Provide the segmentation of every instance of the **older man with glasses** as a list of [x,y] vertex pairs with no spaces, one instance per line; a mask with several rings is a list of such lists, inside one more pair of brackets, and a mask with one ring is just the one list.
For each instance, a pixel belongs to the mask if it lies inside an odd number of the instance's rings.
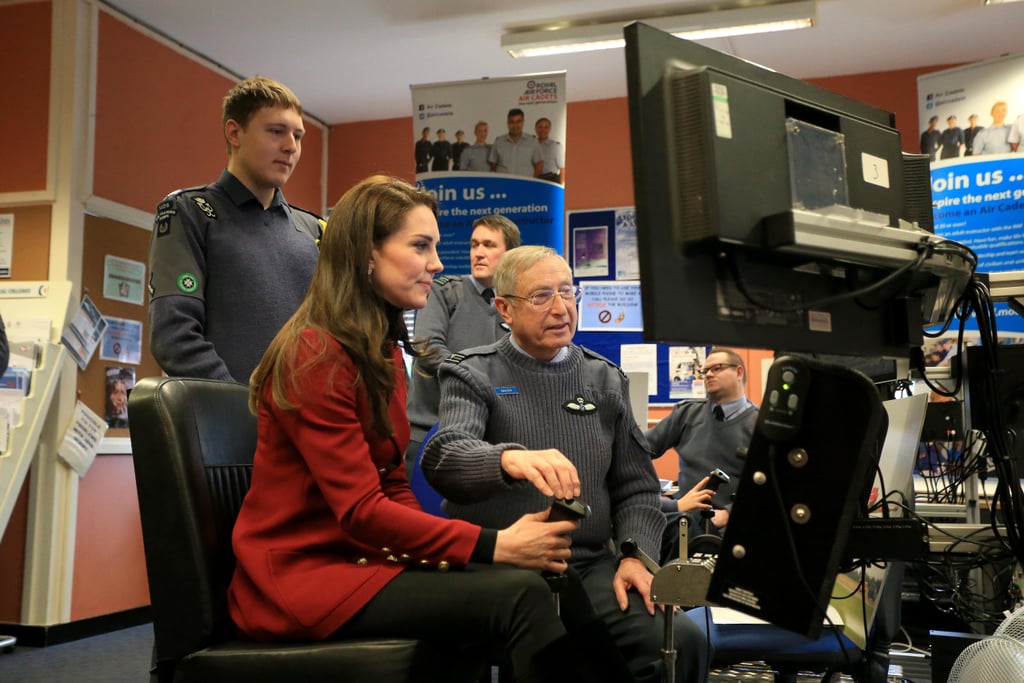
[[[744,463],[741,453],[749,444],[757,420],[758,410],[745,396],[746,369],[742,359],[733,349],[711,348],[701,371],[707,395],[706,399],[684,401],[676,405],[671,413],[646,433],[647,441],[655,457],[660,457],[672,447],[677,452],[679,461],[678,492],[675,498],[663,498],[662,507],[671,522],[662,559],[672,559],[673,547],[678,554],[677,535],[673,533],[680,514],[688,514],[691,535],[704,533],[704,510],[712,511],[710,531],[717,534],[728,522],[732,495],[737,487]],[[716,493],[709,488],[709,472],[720,468],[731,480],[720,485]]]
[[[591,506],[591,512],[573,533],[569,568],[579,574],[595,613],[626,660],[635,681],[661,681],[664,610],[654,608],[650,591],[652,576],[639,559],[619,556],[619,543],[630,538],[651,557],[658,554],[665,522],[658,500],[658,484],[650,453],[631,412],[627,379],[615,363],[571,342],[576,329],[578,291],[567,262],[549,247],[526,246],[508,251],[499,264],[495,278],[497,308],[512,333],[495,343],[453,355],[438,368],[441,392],[439,432],[428,442],[421,467],[428,481],[446,498],[444,509],[453,517],[505,528],[525,512],[548,509],[554,498],[578,498]],[[671,614],[678,653],[675,681],[706,681],[709,648],[696,624],[683,613]],[[591,651],[612,647],[592,638],[587,645]]]

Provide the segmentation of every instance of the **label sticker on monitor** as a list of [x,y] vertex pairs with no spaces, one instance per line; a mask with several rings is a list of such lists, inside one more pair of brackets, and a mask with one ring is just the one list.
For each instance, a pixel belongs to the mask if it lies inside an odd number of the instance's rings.
[[832,322],[830,313],[823,311],[808,311],[808,326],[811,331],[822,332],[832,332]]
[[732,138],[731,118],[729,110],[728,93],[728,89],[724,84],[716,83],[712,83],[711,86],[716,135],[721,138]]
[[890,188],[889,169],[887,160],[867,153],[862,153],[862,172],[864,181],[870,184],[876,185],[887,189]]

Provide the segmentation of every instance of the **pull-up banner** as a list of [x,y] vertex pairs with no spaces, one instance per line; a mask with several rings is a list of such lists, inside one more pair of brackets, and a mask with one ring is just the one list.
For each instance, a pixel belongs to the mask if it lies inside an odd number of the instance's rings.
[[[935,233],[970,247],[978,254],[978,272],[1024,271],[1024,140],[1024,54],[990,60],[918,77],[920,151],[931,156],[931,177]],[[1001,338],[1005,342],[1024,342],[1024,321],[1004,304],[996,304],[996,314]],[[954,328],[948,335],[931,341],[934,349],[946,348],[956,332]],[[928,354],[931,362],[948,361],[939,350]],[[971,320],[967,329],[976,330],[976,322]]]
[[1024,242],[1021,235],[1024,218],[1024,145],[1019,145],[1024,121],[1024,55],[997,59],[918,77],[921,152],[932,156],[932,184],[936,233],[967,245],[979,254],[979,271],[994,272],[1024,269]]
[[564,71],[504,78],[411,86],[413,109],[412,160],[416,165],[416,183],[434,194],[439,202],[440,254],[447,274],[469,274],[469,245],[473,221],[487,214],[502,214],[519,225],[523,244],[544,244],[564,254],[564,203],[566,108]]

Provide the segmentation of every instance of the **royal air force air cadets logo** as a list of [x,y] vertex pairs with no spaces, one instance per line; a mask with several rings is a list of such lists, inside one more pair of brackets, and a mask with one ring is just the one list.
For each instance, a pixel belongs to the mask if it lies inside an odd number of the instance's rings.
[[192,198],[193,200],[200,210],[210,218],[215,220],[216,216],[215,211],[211,204],[202,196],[197,196]]
[[584,415],[593,413],[597,411],[597,407],[594,403],[587,400],[580,396],[578,396],[573,399],[566,402],[562,407],[568,412],[574,414]]

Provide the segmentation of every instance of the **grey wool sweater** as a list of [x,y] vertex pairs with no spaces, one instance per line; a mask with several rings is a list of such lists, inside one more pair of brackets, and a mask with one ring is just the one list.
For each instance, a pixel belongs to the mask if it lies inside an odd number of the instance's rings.
[[585,561],[609,552],[609,540],[616,549],[621,541],[631,537],[647,553],[657,558],[665,519],[659,507],[659,484],[643,434],[636,425],[628,400],[628,379],[614,363],[577,345],[569,345],[565,359],[551,363],[536,360],[517,349],[508,336],[492,344],[463,351],[441,364],[438,373],[441,389],[438,433],[428,442],[421,465],[426,478],[445,499],[445,509],[450,516],[492,528],[505,528],[525,514],[545,509],[552,502],[528,482],[509,478],[500,467],[501,453],[511,449],[558,449],[574,463],[581,477],[581,500],[592,506],[592,513],[573,534],[572,562]]

